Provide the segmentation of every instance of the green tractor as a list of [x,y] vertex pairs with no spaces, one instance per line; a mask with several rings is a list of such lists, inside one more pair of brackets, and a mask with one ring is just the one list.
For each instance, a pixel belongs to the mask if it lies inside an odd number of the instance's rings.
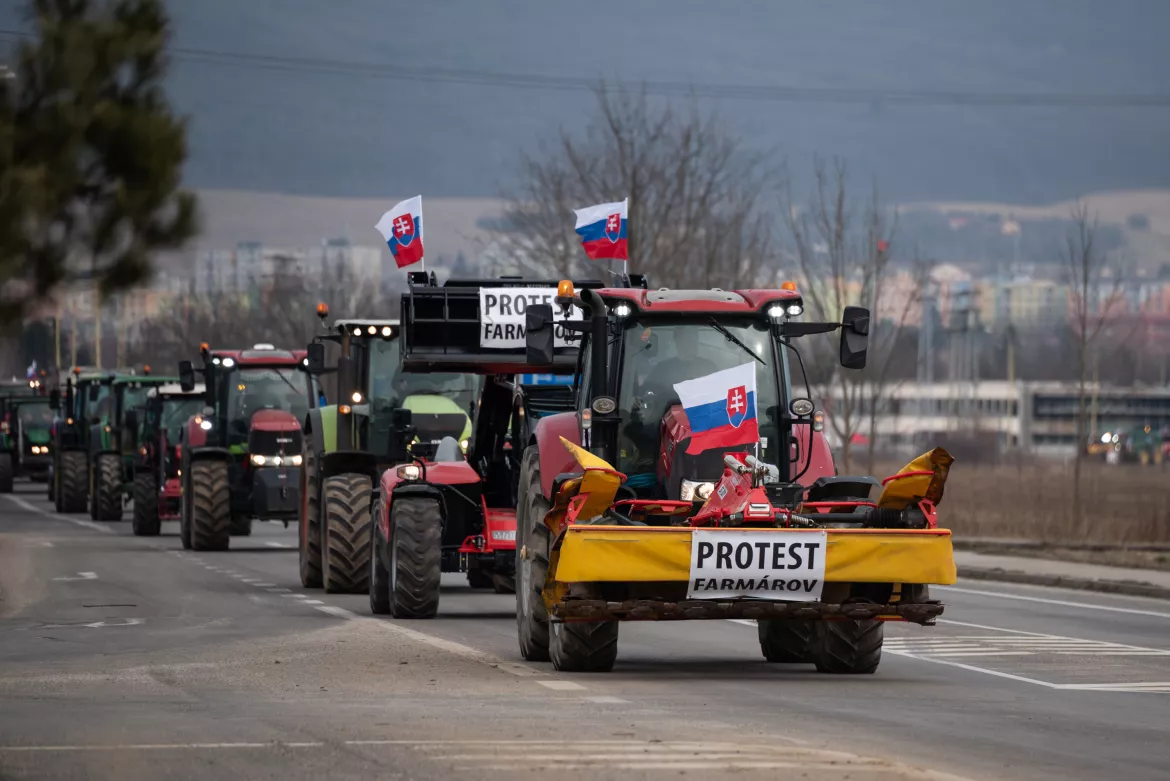
[[137,415],[150,389],[177,379],[120,371],[108,373],[77,373],[75,382],[67,384],[64,415],[57,421],[57,438],[60,443],[56,449],[52,490],[58,512],[83,512],[87,506],[93,520],[121,521],[124,502],[132,496],[134,465],[137,453]]
[[27,477],[34,480],[45,480],[49,472],[50,454],[49,438],[52,421],[52,412],[40,380],[33,379],[25,381],[0,384],[0,493],[12,492],[15,477]]
[[445,436],[454,439],[465,453],[472,433],[472,418],[479,393],[479,377],[465,374],[411,374],[400,371],[399,320],[339,320],[307,349],[310,374],[325,374],[324,341],[337,343],[341,349],[337,367],[338,403],[309,411],[305,427],[299,530],[300,575],[303,586],[339,593],[366,593],[370,571],[371,507],[381,472],[391,465],[429,456]]

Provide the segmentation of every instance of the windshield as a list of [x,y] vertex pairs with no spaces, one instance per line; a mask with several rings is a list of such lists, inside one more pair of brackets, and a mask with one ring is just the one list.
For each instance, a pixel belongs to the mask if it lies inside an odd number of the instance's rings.
[[305,374],[301,370],[290,368],[244,368],[227,375],[227,420],[232,421],[249,421],[255,412],[265,409],[277,409],[291,412],[299,421],[304,419],[310,407],[308,396],[309,389]]
[[169,443],[179,443],[182,428],[191,417],[200,413],[204,405],[204,399],[198,395],[164,399],[162,404],[161,417],[158,425],[166,434]]
[[[746,364],[755,366],[755,397],[761,445],[761,458],[774,464],[779,457],[777,427],[779,396],[774,371],[776,356],[770,331],[765,324],[755,320],[718,320],[719,326],[743,345],[738,345],[706,318],[667,322],[658,319],[631,325],[624,332],[622,381],[619,396],[619,408],[623,424],[619,444],[619,470],[631,474],[655,472],[661,440],[662,419],[671,406],[680,403],[675,384]],[[782,363],[782,376],[787,376]]]
[[384,402],[391,408],[402,408],[407,397],[417,395],[434,395],[451,399],[461,410],[468,411],[473,409],[477,396],[478,376],[469,374],[439,373],[412,373],[400,371],[400,354],[398,341],[369,340],[370,358],[369,392],[375,403]]
[[53,414],[47,402],[22,403],[18,409],[19,420],[23,428],[47,428],[51,425]]
[[134,387],[126,386],[123,391],[122,410],[123,416],[126,411],[137,409],[141,407],[145,404],[151,386],[144,386]]

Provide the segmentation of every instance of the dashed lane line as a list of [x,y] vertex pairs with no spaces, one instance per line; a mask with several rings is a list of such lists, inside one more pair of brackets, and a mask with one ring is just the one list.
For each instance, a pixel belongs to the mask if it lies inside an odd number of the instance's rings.
[[285,549],[292,547],[287,544],[278,542],[265,542],[266,547]]
[[69,517],[68,515],[45,511],[16,496],[4,495],[10,500],[25,510],[55,520],[63,521],[104,533],[112,533],[113,531],[109,526],[89,520]]
[[542,680],[535,683],[555,691],[582,691],[587,688],[573,681],[557,680]]

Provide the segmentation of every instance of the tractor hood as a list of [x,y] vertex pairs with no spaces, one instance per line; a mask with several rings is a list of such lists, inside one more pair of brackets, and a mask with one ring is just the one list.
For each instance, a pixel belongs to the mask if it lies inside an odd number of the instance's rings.
[[437,441],[447,436],[462,440],[470,438],[472,431],[471,420],[467,413],[455,401],[442,396],[426,394],[406,396],[402,404],[403,408],[412,411],[412,425],[417,429],[417,436],[420,441]]
[[268,409],[255,412],[252,416],[249,429],[253,431],[278,432],[299,431],[301,427],[300,423],[294,415],[284,410]]

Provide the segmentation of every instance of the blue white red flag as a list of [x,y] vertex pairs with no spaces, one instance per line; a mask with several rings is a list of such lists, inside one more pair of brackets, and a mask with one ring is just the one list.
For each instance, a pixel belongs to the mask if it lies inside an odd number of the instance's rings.
[[26,379],[30,379],[35,378],[37,371],[37,361],[34,359],[30,365],[26,370]]
[[602,204],[575,210],[576,220],[575,230],[581,237],[586,254],[591,259],[611,259],[628,260],[628,244],[627,240],[628,220],[628,199],[621,202]]
[[687,417],[692,433],[686,452],[692,455],[712,448],[751,444],[760,441],[756,408],[756,376],[754,363],[747,363],[674,385]]
[[376,227],[383,236],[395,259],[398,268],[402,268],[423,260],[424,255],[423,242],[422,204],[420,195],[401,202],[383,214]]

